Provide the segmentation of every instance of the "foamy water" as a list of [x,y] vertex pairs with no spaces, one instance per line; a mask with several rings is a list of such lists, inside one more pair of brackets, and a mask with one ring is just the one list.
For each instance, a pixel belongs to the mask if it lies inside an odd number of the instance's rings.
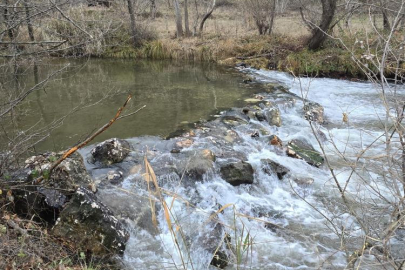
[[[278,153],[267,143],[251,138],[248,127],[242,125],[234,129],[244,142],[233,144],[234,149],[247,154],[248,160],[255,170],[254,185],[231,186],[215,173],[207,175],[204,180],[188,186],[167,186],[176,196],[165,196],[166,205],[171,206],[171,219],[178,245],[174,242],[162,208],[158,208],[158,233],[153,233],[135,226],[130,227],[131,235],[124,256],[124,262],[128,269],[216,269],[210,263],[212,256],[204,247],[217,223],[222,224],[226,233],[230,235],[231,246],[235,249],[238,241],[252,240],[246,246],[238,265],[235,250],[226,269],[343,269],[347,264],[347,254],[342,250],[341,241],[334,229],[345,228],[345,236],[351,240],[346,244],[351,251],[361,247],[364,233],[357,222],[342,203],[335,183],[327,167],[316,168],[300,160]],[[372,200],[377,205],[383,204],[380,194],[395,201],[394,191],[390,185],[379,184],[382,180],[378,167],[383,165],[382,161],[366,158],[380,154],[384,151],[383,138],[376,143],[376,138],[384,133],[385,108],[381,105],[379,89],[372,84],[328,79],[296,79],[284,73],[247,69],[248,73],[263,82],[275,82],[284,86],[293,94],[321,104],[324,108],[328,125],[315,127],[324,133],[327,140],[321,143],[335,169],[337,179],[346,189],[348,198],[353,198],[354,205],[360,200]],[[295,106],[281,108],[283,126],[278,128],[263,122],[251,121],[256,125],[279,137],[285,142],[294,139],[305,139],[319,151],[321,150],[308,122],[302,116],[303,103],[298,97]],[[122,201],[124,205],[148,196],[146,192],[139,189],[136,183],[142,172],[125,178],[122,187],[135,195]],[[290,169],[291,173],[280,181],[275,174],[269,175],[262,171],[262,159],[270,159]],[[210,149],[215,153],[221,151],[205,137],[196,137],[191,149],[204,149],[211,145]],[[313,178],[314,183],[309,185],[299,185],[292,180],[297,176]],[[354,161],[365,167],[353,174],[347,164]],[[222,206],[229,206],[217,216],[211,216]],[[166,153],[164,158],[169,162],[176,157]],[[366,148],[370,151],[359,158],[358,153]],[[342,122],[343,113],[348,114],[349,122]],[[150,161],[160,158],[158,152]],[[347,161],[338,153],[343,152],[347,157]],[[284,95],[278,95],[277,99],[282,99]],[[370,266],[363,269],[374,269]],[[382,221],[388,218],[380,217]]]

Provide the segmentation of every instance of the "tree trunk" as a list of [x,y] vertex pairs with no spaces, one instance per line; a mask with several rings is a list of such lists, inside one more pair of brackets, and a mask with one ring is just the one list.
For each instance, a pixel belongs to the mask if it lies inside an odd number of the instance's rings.
[[176,19],[176,28],[177,38],[182,37],[183,35],[182,20],[181,13],[178,0],[174,0],[174,4]]
[[130,17],[130,23],[132,38],[133,45],[136,47],[138,44],[136,27],[135,17],[134,8],[132,0],[127,0],[128,10]]
[[273,4],[270,16],[271,16],[270,19],[268,31],[268,34],[271,35],[273,29],[275,16],[276,16],[276,0],[273,0]]
[[10,19],[9,16],[10,16],[8,8],[9,4],[8,0],[5,0],[4,3],[4,9],[3,13],[5,26],[7,30],[8,38],[9,36],[10,41],[13,41],[14,39],[14,32],[12,28],[11,27]]
[[157,18],[156,17],[157,9],[156,4],[156,0],[150,0],[150,17],[153,19]]
[[30,14],[30,10],[28,4],[28,0],[24,0],[23,2],[25,10],[26,15],[26,19],[28,31],[29,36],[31,41],[34,42],[35,40],[33,27],[31,21]]
[[387,12],[386,11],[384,7],[382,12],[383,18],[383,27],[385,31],[390,31],[391,29],[391,28]]
[[213,0],[213,2],[211,6],[211,7],[208,8],[206,14],[204,15],[200,24],[199,31],[200,34],[202,34],[205,22],[211,15],[213,12],[216,6],[216,0]]
[[336,1],[334,0],[321,0],[322,4],[322,13],[321,22],[319,26],[315,29],[313,35],[310,40],[308,46],[310,50],[316,50],[320,48],[327,37],[326,33],[330,30],[329,28],[333,20],[336,9]]
[[198,32],[197,31],[198,24],[200,16],[198,8],[197,0],[194,0],[195,8],[195,14],[196,14],[193,25],[193,36],[196,36]]
[[184,16],[185,28],[185,32],[186,36],[190,36],[189,20],[188,15],[188,0],[184,0]]

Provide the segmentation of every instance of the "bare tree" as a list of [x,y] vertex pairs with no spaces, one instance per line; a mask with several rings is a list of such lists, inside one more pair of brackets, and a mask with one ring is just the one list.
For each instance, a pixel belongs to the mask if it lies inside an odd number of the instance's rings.
[[177,38],[181,37],[183,36],[183,32],[182,19],[181,12],[178,0],[173,0],[175,12],[176,22],[176,34]]
[[334,18],[335,13],[337,4],[335,0],[321,0],[322,6],[322,15],[321,20],[319,26],[315,27],[312,36],[309,41],[308,46],[309,50],[316,50],[320,48],[327,37],[326,33],[330,32],[330,27]]
[[184,0],[184,16],[185,28],[185,32],[186,36],[190,36],[191,32],[190,33],[189,22],[188,3],[188,0]]
[[206,12],[203,16],[199,26],[199,34],[202,34],[204,27],[204,25],[206,21],[212,14],[216,7],[216,0],[213,0],[211,4],[212,5],[208,5]]
[[271,34],[273,29],[274,21],[276,15],[277,1],[275,0],[247,0],[245,3],[245,7],[251,15],[257,27],[258,31],[260,35]]
[[138,44],[136,27],[135,14],[134,8],[132,0],[127,0],[128,11],[130,16],[130,24],[132,36],[132,41],[134,46],[137,46]]

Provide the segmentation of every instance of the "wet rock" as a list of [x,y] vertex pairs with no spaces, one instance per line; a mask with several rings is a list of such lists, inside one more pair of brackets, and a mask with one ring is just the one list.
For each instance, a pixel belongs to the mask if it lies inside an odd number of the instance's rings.
[[266,110],[264,112],[265,115],[268,123],[270,124],[268,125],[280,127],[281,125],[281,117],[279,108],[274,104],[270,104]]
[[186,155],[185,161],[178,165],[180,171],[179,173],[185,172],[186,176],[187,176],[191,179],[196,180],[202,180],[204,175],[208,173],[214,173],[214,162],[216,158],[214,153],[208,149],[201,149],[203,150],[190,151],[185,153]]
[[245,63],[243,62],[239,62],[241,63],[237,63],[236,66],[237,67],[241,68],[245,68],[249,66]]
[[260,135],[259,131],[256,130],[255,132],[254,130],[253,134],[252,132],[250,136],[253,138],[257,138],[261,136]]
[[253,184],[254,178],[254,172],[252,166],[248,163],[243,161],[239,161],[241,162],[232,163],[225,165],[220,168],[221,175],[224,179],[226,181],[231,184],[231,185],[236,186],[243,184]]
[[258,121],[265,121],[267,120],[265,114],[261,111],[257,111],[256,113],[255,111],[255,116]]
[[100,202],[92,192],[84,188],[79,188],[61,213],[55,225],[52,230],[55,236],[62,237],[68,240],[76,249],[90,252],[94,255],[110,255],[113,253],[123,254],[129,235],[123,226],[113,214],[110,209]]
[[224,123],[231,126],[238,126],[240,125],[249,123],[249,117],[243,113],[240,109],[232,109],[228,111],[221,115],[220,120]]
[[130,151],[130,144],[125,140],[114,138],[105,141],[99,144],[94,148],[90,151],[92,158],[90,161],[93,163],[96,162],[100,162],[104,164],[108,165],[121,162],[127,157]]
[[182,138],[176,142],[175,145],[177,149],[181,149],[190,147],[194,142],[192,139],[186,138]]
[[252,78],[246,77],[247,78],[243,79],[243,82],[246,84],[253,82]]
[[271,135],[269,138],[269,143],[274,146],[280,147],[280,149],[283,145],[283,143],[279,137],[275,135]]
[[288,143],[287,151],[287,155],[294,158],[302,159],[312,166],[319,167],[324,163],[324,158],[308,143],[304,141],[300,140],[293,140]]
[[293,177],[293,181],[298,185],[301,186],[305,186],[303,187],[311,185],[314,183],[314,179],[310,177],[302,176],[297,176],[297,175]]
[[[133,225],[141,229],[148,231],[152,235],[156,235],[158,232],[157,228],[153,226],[152,219],[151,205],[149,200],[148,195],[142,196],[134,196],[133,194],[120,192],[112,188],[105,188],[98,191],[98,197],[102,202],[106,206],[113,211],[115,217],[130,220]],[[155,205],[156,209],[155,209],[157,213],[160,208],[160,204],[156,203]],[[145,181],[142,179],[143,183]]]
[[304,106],[304,115],[307,120],[316,122],[320,124],[323,124],[324,122],[324,109],[320,104],[313,102],[307,102]]
[[284,166],[276,162],[269,159],[263,159],[265,160],[261,160],[261,161],[263,165],[263,171],[268,174],[271,175],[275,173],[280,181],[281,180],[282,180],[284,176],[290,172],[290,170]]
[[123,179],[123,172],[119,171],[109,171],[107,174],[107,179],[110,183],[115,184],[116,184],[120,183]]
[[[202,249],[202,253],[209,253],[206,255],[210,255],[213,257],[209,263],[217,269],[223,269],[229,264],[231,251],[229,250],[229,246],[231,246],[231,240],[229,235],[225,231],[224,225],[215,221],[218,218],[214,218],[207,225],[208,229],[201,231],[197,237],[196,245],[198,242],[198,247],[191,247],[197,249]],[[216,215],[213,213],[214,216]]]

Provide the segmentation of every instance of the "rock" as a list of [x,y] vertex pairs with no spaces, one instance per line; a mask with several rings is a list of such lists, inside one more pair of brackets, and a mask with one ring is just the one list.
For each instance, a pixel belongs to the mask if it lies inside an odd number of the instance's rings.
[[92,163],[96,162],[100,162],[104,164],[108,165],[121,162],[127,157],[130,151],[130,145],[127,141],[115,138],[104,141],[99,144],[94,148],[90,152],[92,156]]
[[244,101],[248,103],[257,103],[263,100],[255,98],[249,98],[244,100]]
[[52,229],[54,235],[69,240],[71,244],[78,250],[89,251],[94,255],[111,255],[112,252],[122,255],[124,251],[129,235],[120,222],[113,214],[110,209],[106,207],[103,203],[99,202],[95,195],[90,191],[81,187],[75,193],[69,202],[62,211],[55,225]]
[[[229,248],[231,245],[231,240],[229,235],[225,231],[224,225],[216,221],[218,217],[214,217],[206,226],[208,230],[201,230],[198,232],[197,239],[198,240],[194,242],[199,246],[192,246],[192,250],[200,250],[200,253],[205,253],[212,256],[211,261],[206,262],[215,267],[215,269],[223,269],[227,266],[230,259],[229,255],[232,254]],[[215,216],[215,213],[212,213],[212,216]]]
[[87,186],[92,184],[93,182],[85,167],[83,160],[80,154],[76,153],[73,154],[61,162],[53,171],[52,175],[49,178],[49,170],[54,162],[60,158],[65,152],[60,152],[58,153],[47,153],[31,157],[25,161],[26,166],[25,167],[28,171],[27,180],[34,179],[42,175],[46,178],[48,177],[47,182],[49,183],[48,187],[60,189],[73,190],[80,186]]
[[263,171],[268,174],[271,175],[274,173],[276,174],[279,180],[282,180],[285,175],[290,172],[290,170],[284,166],[276,162],[269,159],[263,159],[265,160],[261,160],[261,161],[263,165]]
[[300,140],[293,140],[288,143],[287,150],[287,155],[294,158],[302,159],[312,166],[319,167],[324,163],[324,158],[308,143],[304,141]]
[[236,66],[237,67],[242,68],[246,68],[247,66],[247,64],[243,62],[239,62],[241,63],[237,63]]
[[257,111],[256,113],[255,111],[255,116],[258,121],[265,121],[267,120],[266,117],[262,111]]
[[274,146],[280,147],[280,149],[283,145],[283,143],[279,137],[275,135],[271,135],[269,138],[269,143]]
[[252,167],[249,163],[242,161],[238,161],[240,162],[232,163],[228,164],[221,167],[220,170],[221,175],[224,179],[226,181],[231,184],[231,185],[236,186],[243,184],[253,184],[254,178],[254,172]]
[[[28,158],[25,162],[25,168],[14,172],[10,177],[11,185],[19,185],[19,183],[24,183],[24,189],[13,188],[13,193],[14,205],[17,214],[23,217],[31,218],[35,215],[35,220],[43,223],[48,226],[54,224],[59,213],[74,191],[80,186],[84,186],[92,189],[95,185],[84,165],[82,157],[78,153],[74,153],[59,164],[53,171],[52,175],[49,175],[49,170],[54,162],[62,156],[63,152],[58,153],[46,153]],[[45,177],[40,185],[26,185],[41,176]]]
[[300,186],[308,186],[314,183],[314,179],[309,177],[301,176],[294,176],[293,179],[294,182]]
[[278,109],[277,105],[271,104],[264,112],[264,113],[269,124],[270,125],[280,127],[281,125],[281,117],[279,107]]
[[107,172],[107,179],[110,183],[115,184],[116,184],[120,183],[123,179],[123,173],[120,171],[111,171]]
[[211,150],[207,149],[202,149],[204,150],[199,150],[186,152],[187,158],[186,162],[184,162],[183,166],[179,164],[179,172],[180,176],[184,171],[187,176],[193,180],[202,180],[204,175],[211,172],[212,174],[214,171],[214,162],[216,158],[214,154]]
[[255,130],[257,131],[254,131],[253,134],[252,132],[250,136],[253,138],[257,138],[260,137],[259,131]]
[[190,147],[194,142],[192,139],[186,138],[181,138],[180,140],[175,143],[175,146],[178,148],[176,149],[181,149]]
[[242,81],[246,84],[253,82],[254,81],[250,78],[248,77]]
[[[138,228],[148,231],[152,235],[156,235],[158,232],[157,228],[153,226],[152,219],[151,205],[148,196],[134,196],[133,193],[124,193],[114,189],[109,188],[99,189],[98,197],[102,202],[106,206],[113,211],[115,217],[118,217],[130,220],[132,224]],[[156,211],[157,213],[160,208],[160,203],[155,203]],[[142,179],[143,183],[145,181]]]
[[304,115],[307,120],[316,122],[320,124],[323,124],[324,122],[324,109],[320,104],[313,102],[307,102],[304,106]]
[[240,109],[232,109],[230,110],[225,112],[220,118],[221,122],[231,126],[238,126],[244,124],[248,124],[249,122],[249,117],[243,113]]

